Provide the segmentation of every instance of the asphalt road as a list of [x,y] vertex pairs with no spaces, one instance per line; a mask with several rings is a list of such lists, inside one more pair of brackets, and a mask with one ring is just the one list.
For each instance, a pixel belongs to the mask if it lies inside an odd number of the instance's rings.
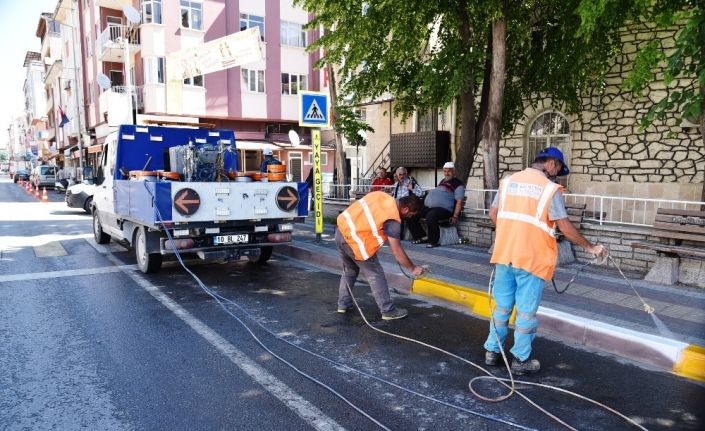
[[[335,312],[339,276],[318,268],[315,262],[298,262],[276,255],[263,267],[244,261],[221,264],[187,260],[187,264],[200,283],[175,261],[167,263],[160,273],[146,276],[137,270],[133,252],[113,243],[101,247],[92,240],[90,216],[63,205],[63,196],[49,191],[50,203],[37,202],[3,175],[0,180],[0,430],[88,429],[113,430],[277,430],[332,429],[454,430],[567,429],[516,394],[502,402],[485,402],[469,392],[468,381],[484,373],[460,359],[396,336],[419,340],[481,365],[488,323],[456,307],[409,296],[394,296],[396,303],[411,312],[405,320],[383,322],[366,285],[358,283],[354,290],[365,316],[379,332],[367,326],[358,311],[343,316]],[[606,404],[651,430],[700,430],[705,422],[705,387],[677,376],[541,336],[534,343],[535,356],[542,361],[543,370],[521,380],[554,386]],[[640,429],[597,406],[563,393],[519,383],[517,389],[541,407],[578,430]],[[508,393],[498,383],[484,379],[473,384],[483,395],[495,397]],[[507,371],[497,367],[490,371],[507,378]]]

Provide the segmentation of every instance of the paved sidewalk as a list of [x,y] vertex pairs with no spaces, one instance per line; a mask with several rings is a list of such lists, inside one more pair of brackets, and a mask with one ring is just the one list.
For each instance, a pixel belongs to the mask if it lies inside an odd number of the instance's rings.
[[[695,288],[658,285],[643,281],[639,274],[625,273],[643,300],[655,310],[655,317],[645,312],[643,303],[613,265],[589,265],[577,277],[564,294],[558,294],[550,282],[546,284],[538,315],[540,332],[674,372],[692,379],[705,381],[705,347],[705,291]],[[484,248],[463,244],[431,249],[404,241],[403,246],[413,263],[420,265],[430,265],[431,273],[417,280],[409,279],[396,262],[387,245],[378,253],[391,287],[399,293],[430,296],[466,306],[474,313],[485,318],[489,317],[487,290],[493,266],[489,262],[490,256]],[[333,226],[325,223],[321,241],[317,243],[313,218],[309,217],[305,224],[296,224],[292,246],[277,247],[278,252],[299,259],[317,263],[329,269],[340,271],[342,265],[333,240]],[[576,262],[557,268],[554,278],[558,289],[563,289],[583,264]]]

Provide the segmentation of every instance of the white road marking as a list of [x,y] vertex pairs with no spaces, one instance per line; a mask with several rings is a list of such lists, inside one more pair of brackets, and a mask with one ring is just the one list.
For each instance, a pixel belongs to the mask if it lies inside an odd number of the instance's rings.
[[162,304],[171,311],[242,370],[316,430],[327,431],[337,430],[343,431],[346,430],[331,418],[327,416],[320,410],[252,360],[222,337],[171,299],[137,272],[134,266],[122,266],[109,252],[91,240],[87,241],[100,252],[106,254],[107,258],[117,264],[116,269],[121,270]]
[[[114,266],[104,267],[75,270],[54,271],[38,273],[34,272],[23,274],[0,275],[0,283],[19,281],[36,280],[61,277],[71,277],[120,272],[123,268]],[[137,265],[131,265],[127,268],[137,268]]]

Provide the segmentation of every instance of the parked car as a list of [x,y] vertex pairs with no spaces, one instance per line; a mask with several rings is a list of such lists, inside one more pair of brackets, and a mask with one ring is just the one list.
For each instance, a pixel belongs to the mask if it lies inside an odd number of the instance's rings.
[[18,170],[14,175],[13,179],[16,184],[21,178],[24,181],[29,181],[30,177],[30,171],[28,170]]
[[54,187],[56,179],[56,166],[47,166],[43,165],[35,167],[32,177],[32,183],[37,187]]
[[92,201],[95,188],[96,187],[92,179],[87,179],[82,182],[69,187],[66,191],[65,197],[65,201],[68,207],[73,208],[80,208],[89,213],[91,212],[90,206]]

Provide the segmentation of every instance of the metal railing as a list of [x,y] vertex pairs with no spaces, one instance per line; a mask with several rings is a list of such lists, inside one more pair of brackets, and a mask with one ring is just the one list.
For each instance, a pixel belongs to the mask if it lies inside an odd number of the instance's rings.
[[377,168],[382,167],[386,169],[389,167],[388,164],[390,161],[390,146],[391,142],[390,140],[369,166],[367,170],[363,175],[363,177],[373,177],[375,172]]
[[[132,86],[133,91],[134,101],[137,107],[144,107],[143,86]],[[111,89],[114,93],[127,94],[128,90],[127,86],[112,86]]]
[[[601,224],[614,224],[636,226],[653,226],[656,211],[660,208],[698,211],[705,206],[705,202],[646,198],[634,198],[611,196],[572,194],[565,194],[564,199],[567,204],[575,203],[587,205],[584,211],[583,221]],[[325,200],[350,202],[350,200],[363,196],[371,190],[369,183],[364,183],[352,185],[336,185],[329,183],[323,183],[323,196]],[[466,189],[465,193],[466,199],[464,210],[464,214],[488,214],[490,205],[498,190],[491,189]],[[384,186],[383,190],[391,193],[394,186]]]
[[697,201],[690,201],[643,198],[630,198],[594,195],[566,194],[565,199],[566,203],[586,203],[583,220],[596,222],[600,224],[606,223],[641,226],[652,226],[654,222],[656,211],[660,208],[698,211],[705,203]]
[[136,47],[140,45],[140,33],[138,28],[128,25],[119,25],[111,24],[102,32],[101,32],[96,41],[96,53],[99,57],[106,50],[111,48],[116,49],[124,48],[123,41],[127,41],[129,45]]

